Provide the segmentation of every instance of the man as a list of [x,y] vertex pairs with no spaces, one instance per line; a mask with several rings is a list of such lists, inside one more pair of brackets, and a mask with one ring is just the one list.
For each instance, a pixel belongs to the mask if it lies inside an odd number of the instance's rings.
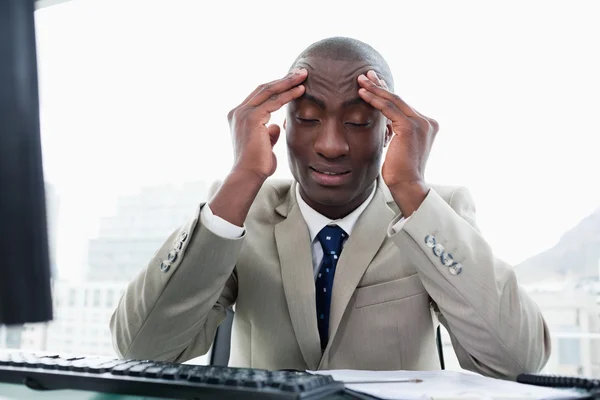
[[[439,125],[411,108],[393,92],[393,79],[388,65],[378,52],[358,40],[332,37],[313,44],[299,56],[288,76],[259,87],[228,115],[233,139],[234,165],[224,181],[213,188],[209,202],[201,204],[195,217],[171,235],[127,290],[110,322],[116,349],[121,357],[183,361],[206,354],[228,307],[236,306],[230,365],[272,369],[357,369],[380,370],[407,369],[427,370],[440,368],[434,337],[438,319],[447,327],[461,366],[486,375],[507,378],[541,369],[550,355],[550,337],[540,310],[518,285],[512,268],[495,257],[475,226],[475,209],[466,189],[429,185],[423,178],[426,162]],[[281,133],[278,125],[267,125],[271,113],[287,105],[285,125],[292,181],[267,180],[276,171],[276,159],[272,150]],[[389,147],[381,169],[384,146]]]

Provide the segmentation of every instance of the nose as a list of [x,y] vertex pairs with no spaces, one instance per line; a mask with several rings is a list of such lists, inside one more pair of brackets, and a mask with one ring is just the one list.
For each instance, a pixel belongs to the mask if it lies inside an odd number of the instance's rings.
[[349,146],[343,128],[340,127],[333,121],[322,125],[322,129],[318,133],[314,145],[315,151],[324,158],[332,160],[342,157],[348,154],[349,150]]

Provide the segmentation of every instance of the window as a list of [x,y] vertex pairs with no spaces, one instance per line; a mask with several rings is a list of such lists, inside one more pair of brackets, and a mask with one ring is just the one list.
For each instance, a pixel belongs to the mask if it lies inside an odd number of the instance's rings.
[[19,326],[12,326],[10,327],[6,327],[6,338],[5,347],[11,349],[18,349],[20,346],[23,331],[23,327]]
[[565,365],[580,366],[581,354],[580,343],[581,339],[573,338],[562,338],[558,339],[559,363]]
[[69,304],[68,302],[69,307],[73,307],[75,306],[77,294],[75,289],[69,289],[68,294],[69,292]]
[[[50,351],[89,352],[91,346],[82,344],[85,333],[102,326],[98,337],[109,338],[108,320],[129,282],[140,272],[169,234],[193,214],[214,180],[225,178],[233,162],[227,114],[257,86],[282,76],[302,49],[320,38],[342,34],[366,41],[383,54],[395,75],[396,91],[417,110],[439,121],[441,128],[427,166],[427,181],[468,187],[476,203],[479,228],[497,256],[514,266],[520,283],[544,313],[558,350],[551,353],[550,374],[577,363],[583,375],[600,377],[600,357],[583,357],[587,350],[600,355],[599,282],[598,276],[600,199],[597,175],[600,170],[599,137],[594,120],[600,109],[600,60],[595,51],[600,33],[593,2],[550,3],[536,0],[519,5],[519,11],[504,3],[448,2],[373,3],[352,5],[340,0],[302,3],[303,11],[318,5],[319,13],[299,13],[297,3],[260,1],[245,3],[211,2],[209,6],[194,0],[148,2],[141,0],[66,1],[36,11],[42,140],[51,242],[58,271],[55,284],[57,319],[48,325]],[[290,178],[284,131],[274,149],[279,162],[274,178]],[[0,335],[0,347],[19,346],[20,331]],[[446,341],[446,363],[457,368],[450,342]],[[277,111],[269,122],[282,125],[284,111]],[[99,346],[92,350],[114,356],[112,347]],[[65,323],[73,330],[60,337]],[[375,10],[381,14],[378,18],[364,17]],[[208,15],[214,23],[198,23]],[[47,342],[36,339],[40,348]]]
[[100,300],[101,294],[100,289],[95,289],[93,293],[93,306],[95,307],[99,307],[100,305]]
[[114,305],[114,295],[115,297],[114,291],[109,289],[107,292],[106,303],[106,307],[108,308],[112,308]]

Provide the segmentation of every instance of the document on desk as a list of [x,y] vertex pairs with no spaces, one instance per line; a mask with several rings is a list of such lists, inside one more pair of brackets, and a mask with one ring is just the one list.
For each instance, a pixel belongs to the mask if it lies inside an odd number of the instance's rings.
[[330,375],[336,380],[344,382],[347,389],[367,394],[381,399],[392,400],[469,400],[473,399],[498,400],[543,400],[574,399],[581,397],[581,393],[574,390],[567,390],[548,388],[522,384],[510,381],[488,378],[476,374],[452,371],[371,371],[349,370],[329,370],[327,371],[307,371],[311,373]]

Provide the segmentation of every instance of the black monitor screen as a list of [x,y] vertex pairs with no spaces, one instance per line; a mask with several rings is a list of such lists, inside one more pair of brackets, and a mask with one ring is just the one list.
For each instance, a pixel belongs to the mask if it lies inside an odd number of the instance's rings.
[[44,185],[42,166],[39,115],[38,84],[36,57],[33,1],[13,0],[2,0],[0,4],[0,323],[9,325],[52,320],[52,310]]

